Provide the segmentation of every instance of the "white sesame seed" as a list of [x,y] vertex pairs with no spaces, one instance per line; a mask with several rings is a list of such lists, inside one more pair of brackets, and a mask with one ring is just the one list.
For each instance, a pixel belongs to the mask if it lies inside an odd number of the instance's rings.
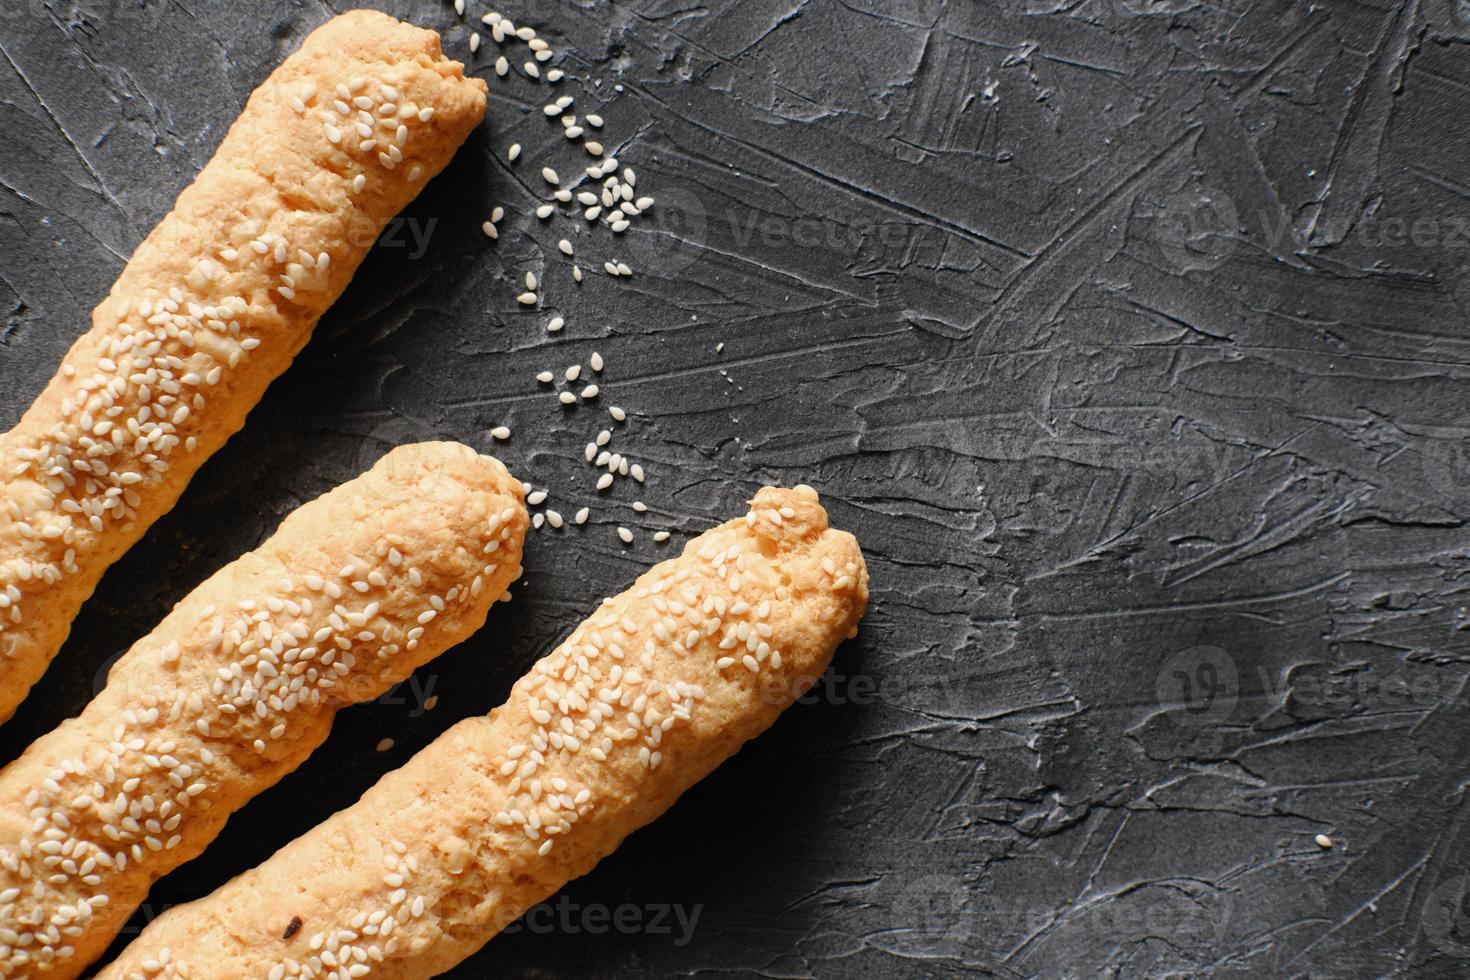
[[547,72],[546,79],[550,82],[555,83],[560,81],[565,77],[565,73],[560,69],[553,69]]
[[660,543],[667,541],[671,533],[665,530],[660,530],[654,534],[654,541]]
[[593,140],[584,141],[584,147],[588,154],[594,156],[601,156],[604,150],[603,143]]
[[533,78],[540,78],[540,71],[534,61],[528,61],[523,64],[523,69],[527,75]]
[[517,160],[521,152],[521,144],[515,142],[509,149],[507,155],[508,161],[513,162]]
[[574,516],[574,522],[579,525],[584,524],[590,515],[590,508],[587,507],[583,507],[578,510]]
[[509,64],[507,59],[503,56],[499,56],[496,60],[494,67],[495,72],[497,76],[504,77],[509,72]]
[[583,274],[580,267],[574,265],[572,272],[573,280],[578,283],[582,282]]
[[530,493],[526,498],[526,504],[533,506],[539,505],[547,499],[548,493],[544,490],[537,490]]
[[491,213],[490,220],[497,223],[503,219],[504,215],[504,208],[501,206],[496,206]]
[[580,394],[581,398],[585,400],[596,398],[600,392],[599,386],[595,384],[590,384],[583,388]]
[[537,278],[533,272],[528,271],[525,273],[524,280],[526,289],[533,291],[537,289],[538,283]]
[[502,425],[491,429],[491,434],[494,439],[503,441],[509,439],[511,435],[511,431],[509,427]]
[[551,383],[554,379],[554,375],[550,370],[539,372],[536,376],[536,380],[542,383]]
[[589,114],[585,117],[588,124],[594,127],[599,128],[603,126],[603,120],[601,116],[596,114]]
[[563,519],[560,513],[554,510],[548,510],[546,513],[547,520],[551,527],[560,529],[563,525]]
[[599,432],[596,438],[595,446],[599,447],[607,445],[613,435],[610,430],[604,429]]
[[[481,38],[479,32],[474,32],[471,36],[469,43],[471,53],[476,53],[480,46]],[[457,7],[462,7],[464,0],[456,0]]]
[[536,293],[527,291],[522,293],[517,296],[517,301],[523,305],[534,305],[538,298]]
[[594,371],[601,372],[604,366],[604,361],[600,353],[594,351],[591,355],[589,363],[591,367]]
[[576,402],[576,397],[572,392],[566,391],[562,391],[558,397],[562,405],[570,405]]
[[596,486],[597,491],[603,491],[609,488],[613,481],[613,475],[610,473],[603,473],[597,481]]
[[644,482],[645,476],[644,470],[642,466],[638,464],[632,464],[630,472],[632,476],[637,482],[642,483]]
[[625,543],[632,543],[633,539],[633,534],[628,528],[620,526],[617,530],[618,537]]
[[635,512],[643,513],[647,511],[647,506],[642,500],[632,502],[632,507]]
[[561,239],[558,244],[559,250],[564,254],[570,256],[573,254],[573,247],[567,239]]
[[617,406],[610,406],[608,410],[611,417],[618,422],[622,422],[626,420],[627,416],[625,410]]
[[575,381],[579,377],[581,369],[580,365],[573,365],[566,368],[564,376],[567,381]]
[[550,333],[556,333],[563,329],[565,322],[564,318],[560,316],[555,316],[547,323],[547,331]]
[[493,240],[498,238],[498,230],[496,226],[493,222],[487,220],[482,225],[482,230],[485,235]]
[[1315,838],[1315,842],[1320,848],[1329,849],[1334,846],[1333,840],[1328,836],[1324,834],[1318,834]]
[[541,513],[537,513],[532,516],[532,527],[539,530],[543,525],[546,517]]
[[536,213],[537,217],[543,220],[549,219],[555,211],[554,206],[549,204],[543,204],[536,209]]

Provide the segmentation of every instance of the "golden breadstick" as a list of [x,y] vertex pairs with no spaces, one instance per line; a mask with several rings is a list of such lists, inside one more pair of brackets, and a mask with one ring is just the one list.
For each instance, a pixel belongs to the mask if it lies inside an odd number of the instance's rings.
[[364,475],[297,509],[260,548],[225,567],[187,596],[153,632],[133,646],[112,668],[105,689],[76,717],[38,741],[0,773],[0,975],[74,977],[106,948],[155,879],[202,852],[234,811],[299,765],[324,740],[339,706],[376,698],[416,668],[475,631],[518,574],[526,516],[520,484],[499,463],[456,443],[426,443],[395,449]]
[[8,719],[64,641],[76,613],[106,569],[175,503],[196,470],[244,421],[247,412],[305,344],[317,320],[341,293],[384,225],[441,170],[484,114],[486,86],[440,56],[438,36],[373,12],[339,16],[315,32],[256,91],[212,159],[169,214],[137,249],[107,299],[92,313],[92,327],[68,352],[57,374],[12,431],[0,437],[0,720]]
[[866,569],[854,537],[829,528],[814,490],[766,488],[757,493],[749,516],[710,530],[603,605],[513,687],[509,701],[488,716],[462,721],[347,808],[204,899],[168,911],[151,924],[100,977],[322,977],[425,978],[452,968],[532,906],[591,868],[627,835],[665,811],[681,793],[768,726],[825,669],[839,640],[854,633],[867,599]]

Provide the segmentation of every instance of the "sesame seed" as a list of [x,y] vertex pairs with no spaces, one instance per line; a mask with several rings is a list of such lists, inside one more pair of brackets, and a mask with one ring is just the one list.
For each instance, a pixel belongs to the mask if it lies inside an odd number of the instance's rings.
[[564,255],[571,256],[573,253],[573,247],[567,239],[561,239],[558,244],[559,249]]
[[496,226],[493,222],[487,220],[482,225],[482,231],[487,237],[493,240],[498,238],[498,230]]
[[595,157],[603,155],[604,149],[602,142],[592,140],[584,141],[584,147],[587,153]]
[[548,493],[544,490],[537,490],[530,493],[526,499],[526,503],[532,506],[540,505],[547,499]]
[[583,388],[580,393],[580,397],[585,400],[589,400],[597,397],[600,392],[599,386],[595,384],[589,384]]
[[601,128],[603,125],[603,120],[601,116],[596,114],[589,114],[585,117],[588,124],[596,128]]
[[579,525],[584,524],[590,516],[590,508],[584,506],[578,510],[574,516],[574,522]]
[[[470,36],[469,46],[471,53],[476,53],[480,46],[481,39],[479,33],[475,32]],[[463,0],[456,0],[456,6],[462,8],[463,4]]]
[[563,329],[565,322],[563,317],[559,316],[555,316],[547,323],[547,331],[550,333],[556,333]]
[[517,160],[520,155],[522,147],[520,143],[514,143],[509,149],[507,155],[508,162],[513,162]]
[[537,278],[533,272],[529,271],[525,273],[524,281],[527,290],[535,291],[537,288],[538,283]]
[[568,381],[575,381],[579,377],[581,368],[580,365],[572,365],[565,369],[565,379]]
[[617,530],[618,537],[625,543],[632,543],[633,539],[633,535],[632,531],[625,527],[620,526]]
[[517,301],[522,305],[533,305],[537,303],[538,298],[535,292],[526,291],[517,296]]
[[523,64],[523,69],[527,75],[533,78],[540,78],[540,71],[536,64],[532,61],[528,61]]
[[536,209],[536,214],[538,218],[545,220],[551,217],[555,210],[552,204],[543,204]]
[[560,529],[563,525],[563,519],[561,514],[553,509],[546,512],[546,518],[551,527]]
[[1315,838],[1315,842],[1320,848],[1329,849],[1334,846],[1333,840],[1328,836],[1324,834],[1318,834]]
[[592,369],[597,372],[601,372],[604,366],[604,362],[600,353],[594,351],[591,356],[589,362]]
[[376,752],[385,752],[389,750],[394,746],[395,742],[394,738],[384,737],[376,744]]
[[597,481],[596,486],[597,491],[604,491],[610,487],[614,479],[612,474],[608,473],[603,473]]
[[565,73],[560,69],[552,69],[546,73],[546,78],[549,82],[554,83],[561,81],[565,77]]
[[647,506],[643,501],[639,500],[633,502],[632,507],[635,512],[643,513],[647,511]]
[[655,542],[661,543],[667,541],[670,537],[670,532],[665,530],[661,530],[657,532],[653,536]]
[[611,417],[618,422],[622,422],[626,420],[627,416],[626,411],[617,406],[610,406],[608,410]]
[[564,391],[559,393],[559,401],[564,405],[572,405],[577,401],[576,397],[572,392]]
[[536,375],[536,380],[542,383],[551,383],[554,379],[554,374],[550,371],[542,371]]
[[508,74],[509,68],[508,60],[503,56],[499,56],[496,61],[494,67],[495,72],[498,76],[503,77]]
[[494,439],[503,441],[509,439],[511,435],[511,431],[509,427],[502,425],[491,429],[491,434]]

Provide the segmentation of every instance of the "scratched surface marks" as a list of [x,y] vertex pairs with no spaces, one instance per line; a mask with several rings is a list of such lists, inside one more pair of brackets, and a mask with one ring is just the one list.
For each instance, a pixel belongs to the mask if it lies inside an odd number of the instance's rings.
[[[165,520],[106,578],[47,677],[0,737],[6,758],[88,700],[108,662],[212,570],[262,540],[289,509],[358,472],[393,443],[447,436],[489,449],[492,425],[515,431],[494,450],[566,515],[590,504],[588,525],[532,535],[526,583],[481,633],[386,700],[343,713],[329,745],[235,820],[208,854],[158,885],[138,920],[207,891],[342,806],[458,718],[485,711],[591,604],[770,481],[813,483],[866,548],[875,587],[866,629],[811,698],[543,914],[495,943],[455,975],[580,977],[731,976],[1462,975],[1470,962],[1466,801],[1470,470],[1470,129],[1470,31],[1449,0],[1311,4],[1166,0],[515,2],[502,9],[550,38],[578,111],[605,115],[604,138],[660,203],[620,241],[570,219],[535,220],[544,162],[573,173],[587,160],[540,111],[552,89],[493,77],[490,41],[471,64],[492,81],[492,120],[382,244],[303,354]],[[12,424],[44,383],[133,248],[207,159],[253,86],[335,8],[330,3],[16,0],[0,18],[0,428]],[[604,354],[603,400],[633,414],[616,443],[650,469],[649,484],[597,495],[580,450],[608,417],[595,408],[561,409],[532,376],[589,357]],[[484,7],[398,0],[382,9],[441,30],[459,58]],[[526,270],[543,279],[546,310],[523,313],[513,297]],[[575,288],[555,241],[572,233],[589,277]],[[507,209],[495,244],[478,227],[495,204]],[[611,257],[634,267],[631,279],[600,274]],[[557,338],[541,329],[553,311],[568,321]]]

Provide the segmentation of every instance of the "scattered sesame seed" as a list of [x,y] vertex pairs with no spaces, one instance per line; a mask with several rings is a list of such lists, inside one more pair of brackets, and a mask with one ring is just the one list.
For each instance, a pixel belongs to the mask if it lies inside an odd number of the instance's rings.
[[562,405],[572,405],[577,401],[576,397],[572,392],[566,391],[562,391],[558,397]]
[[590,516],[590,508],[584,506],[578,510],[574,516],[574,522],[579,525],[584,524]]
[[603,473],[597,481],[596,486],[597,491],[603,491],[609,488],[613,481],[613,475],[610,473]]
[[546,510],[546,516],[547,522],[554,528],[561,528],[564,522],[560,513],[554,510]]
[[633,535],[632,531],[625,527],[620,526],[617,530],[618,537],[625,543],[633,543]]
[[632,478],[640,483],[643,483],[645,479],[645,473],[643,467],[638,464],[632,464],[630,471]]
[[503,56],[499,56],[495,63],[494,69],[497,76],[503,77],[507,75],[509,68],[508,60]]
[[554,380],[554,376],[552,372],[548,370],[537,373],[536,380],[542,383],[550,383]]
[[541,174],[543,178],[548,184],[555,185],[560,183],[559,174],[552,168],[548,166],[542,168]]
[[547,81],[554,83],[559,82],[565,77],[565,73],[560,69],[553,69],[547,72],[546,77]]
[[581,369],[580,365],[573,365],[566,368],[564,376],[567,381],[575,381],[579,377]]
[[633,502],[632,507],[634,511],[642,513],[647,511],[647,506],[643,501],[639,500]]
[[533,78],[540,78],[540,71],[534,61],[528,61],[524,63],[523,68],[524,72],[529,76]]
[[1318,834],[1315,838],[1315,842],[1320,848],[1329,849],[1334,846],[1333,840],[1328,836],[1324,834]]
[[573,267],[572,274],[574,281],[578,283],[582,282],[583,278],[583,274],[580,266],[574,266]]
[[608,410],[611,417],[618,422],[622,422],[626,420],[627,416],[625,410],[617,406],[610,406]]
[[533,506],[539,505],[547,499],[548,493],[544,490],[534,490],[526,498],[526,504]]
[[550,333],[556,333],[563,329],[565,322],[563,317],[559,316],[555,316],[547,323],[547,331]]
[[587,114],[586,119],[587,123],[595,128],[601,128],[603,125],[603,119],[600,115],[594,114]]
[[[473,32],[470,38],[469,47],[472,54],[478,52],[481,42],[481,38],[479,32]],[[457,6],[462,7],[464,0],[457,0]]]
[[487,220],[482,225],[482,231],[487,237],[493,240],[498,238],[498,230],[496,226],[493,222]]
[[573,255],[573,246],[567,239],[563,238],[558,243],[558,247],[561,252],[566,255],[569,256]]
[[602,142],[592,140],[584,141],[584,147],[587,153],[595,157],[603,155],[604,149]]
[[595,384],[591,384],[584,387],[580,394],[581,398],[585,400],[596,398],[600,392],[599,386]]
[[490,218],[491,221],[498,223],[504,218],[504,208],[501,206],[496,206],[492,211]]
[[490,434],[497,440],[503,441],[511,438],[511,430],[508,426],[501,425],[490,430]]
[[655,542],[660,543],[667,541],[670,537],[670,532],[665,530],[661,530],[656,532],[653,537]]
[[526,289],[533,291],[537,289],[538,283],[537,278],[533,272],[528,271],[525,273],[524,280]]
[[545,519],[544,515],[541,513],[532,514],[532,526],[536,529],[540,529],[544,523]]
[[507,155],[508,161],[513,162],[517,160],[521,152],[521,144],[515,142],[509,149]]
[[594,351],[591,355],[590,360],[590,365],[593,370],[600,373],[604,367],[604,361],[600,353]]
[[517,296],[517,301],[522,305],[533,305],[537,303],[538,298],[536,293],[528,291],[522,293]]

